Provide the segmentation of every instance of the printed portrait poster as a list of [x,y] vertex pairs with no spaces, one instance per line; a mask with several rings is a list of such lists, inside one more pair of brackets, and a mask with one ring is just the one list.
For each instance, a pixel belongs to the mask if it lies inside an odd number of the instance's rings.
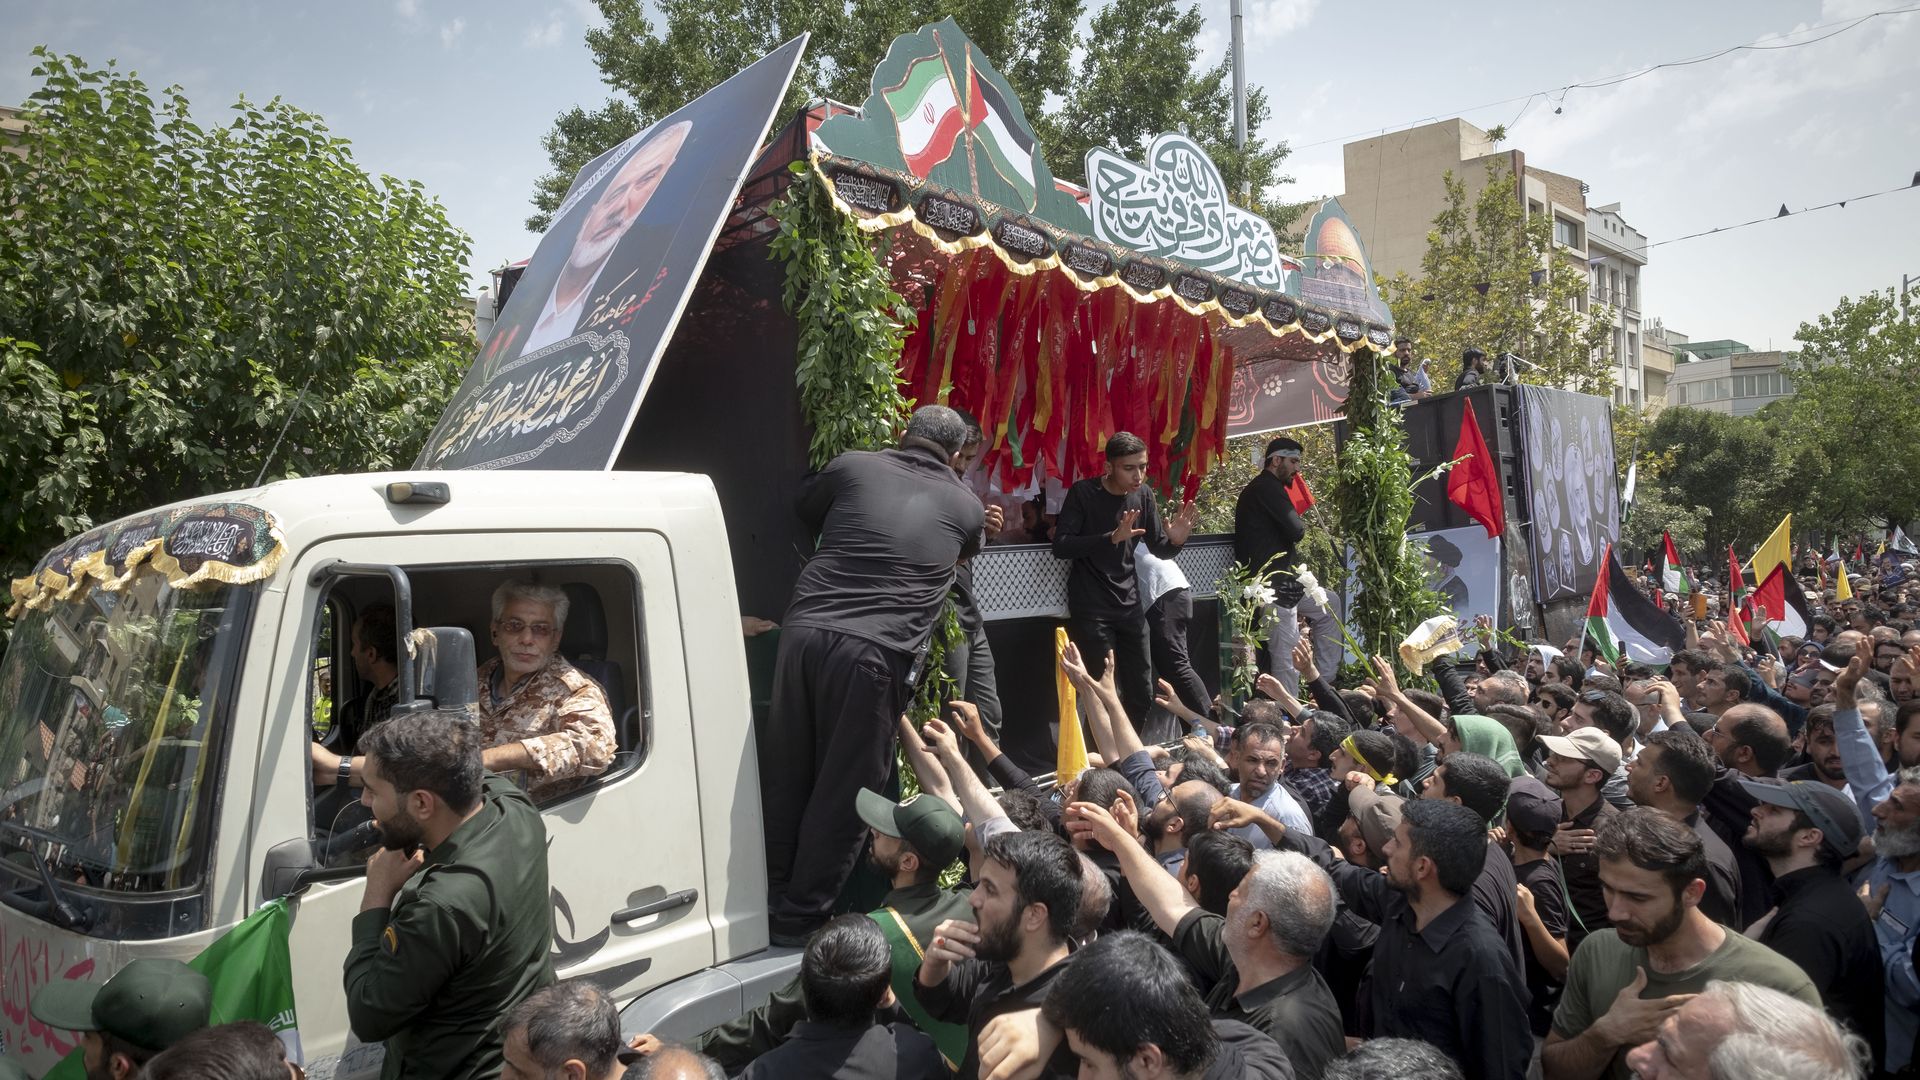
[[1607,398],[1523,384],[1520,401],[1529,507],[1531,512],[1535,590],[1542,605],[1562,598],[1589,596],[1602,567],[1606,546],[1618,537],[1619,500],[1616,482],[1611,403]]
[[[1483,526],[1476,525],[1407,534],[1410,542],[1425,544],[1428,582],[1462,627],[1470,626],[1475,618],[1482,615],[1491,616],[1499,625],[1502,575],[1500,539],[1488,536]],[[1349,621],[1355,594],[1341,597],[1343,605],[1342,618]],[[1466,656],[1474,655],[1479,647],[1470,641],[1461,653]],[[1353,553],[1348,549],[1349,566],[1353,565]],[[1349,590],[1356,579],[1349,577]],[[1387,643],[1397,648],[1398,642]]]
[[588,164],[578,174],[473,365],[430,436],[415,467],[443,469],[609,469],[714,243],[794,73],[806,40],[804,34]]

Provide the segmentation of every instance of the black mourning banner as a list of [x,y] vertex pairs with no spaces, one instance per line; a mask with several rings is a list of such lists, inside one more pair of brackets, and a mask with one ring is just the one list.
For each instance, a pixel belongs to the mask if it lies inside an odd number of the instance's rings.
[[1589,595],[1600,572],[1607,544],[1618,535],[1619,503],[1616,485],[1611,404],[1606,398],[1529,385],[1521,386],[1522,451],[1525,456],[1537,599],[1543,604],[1567,597]]
[[611,467],[720,229],[794,72],[806,40],[803,34],[581,169],[482,349],[415,463],[415,468],[604,470]]

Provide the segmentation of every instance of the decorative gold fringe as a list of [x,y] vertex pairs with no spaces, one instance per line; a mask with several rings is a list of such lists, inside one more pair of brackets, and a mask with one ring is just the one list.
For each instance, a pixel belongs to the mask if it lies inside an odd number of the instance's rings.
[[[875,233],[907,224],[941,253],[954,256],[982,248],[990,249],[1010,272],[1023,276],[1064,267],[1058,251],[1043,258],[1028,259],[1005,250],[994,240],[991,229],[950,240],[919,219],[915,208],[909,203],[897,211],[873,215],[842,200],[834,182],[822,166],[823,156],[816,151],[809,153],[809,169],[824,185],[835,208],[852,219],[860,230]],[[1144,293],[1124,281],[1117,273],[1086,280],[1070,270],[1064,276],[1082,291],[1090,293],[1117,285],[1138,303],[1153,303],[1170,298],[1183,311],[1196,317],[1218,316],[1229,328],[1259,327],[1278,339],[1294,335],[1316,345],[1332,342],[1344,355],[1370,347],[1365,332],[1351,342],[1339,340],[1336,316],[1325,331],[1317,334],[1307,331],[1298,318],[1286,324],[1273,324],[1258,307],[1246,316],[1235,316],[1216,299],[1196,305],[1175,293],[1171,282]]]

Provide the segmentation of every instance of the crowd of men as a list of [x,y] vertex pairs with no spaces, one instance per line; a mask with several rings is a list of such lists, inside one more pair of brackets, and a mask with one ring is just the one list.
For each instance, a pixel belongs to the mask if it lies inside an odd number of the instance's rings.
[[[314,747],[315,779],[354,789],[380,830],[342,979],[354,1033],[387,1046],[386,1076],[875,1078],[1012,1077],[1208,1078],[1543,1077],[1849,1078],[1914,1072],[1920,1008],[1914,953],[1920,918],[1920,630],[1907,622],[1908,584],[1863,578],[1872,605],[1830,602],[1807,636],[1756,651],[1704,620],[1665,671],[1542,645],[1512,652],[1483,627],[1471,662],[1434,665],[1435,690],[1403,685],[1386,659],[1343,688],[1331,616],[1294,574],[1305,526],[1289,494],[1301,448],[1278,438],[1238,504],[1238,555],[1271,574],[1275,642],[1256,698],[1230,710],[1183,687],[1184,626],[1164,569],[1194,526],[1190,507],[1164,521],[1142,485],[1149,450],[1124,432],[1107,445],[1108,473],[1074,486],[1051,543],[1070,568],[1071,615],[1061,669],[1082,705],[1094,766],[1055,785],[1035,781],[1000,752],[989,646],[968,624],[955,701],[917,729],[903,714],[949,592],[969,604],[966,562],[998,522],[958,480],[981,436],[963,414],[931,406],[915,413],[899,449],[843,455],[809,480],[799,508],[822,535],[783,620],[772,715],[761,731],[773,936],[803,947],[798,977],[751,1012],[684,1042],[622,1032],[614,1001],[588,983],[553,978],[542,821],[530,794],[606,768],[605,696],[555,652],[566,598],[515,584],[498,593],[481,716],[433,711],[370,724],[348,708],[349,744]],[[182,964],[139,960],[103,984],[51,984],[31,1002],[40,1023],[80,1033],[89,1077],[275,1077],[295,1071],[261,1025],[210,1025],[207,981]],[[864,857],[891,890],[866,914],[837,911],[849,874]],[[886,796],[897,741],[921,789],[902,801]],[[377,626],[355,625],[355,663],[383,672]]]

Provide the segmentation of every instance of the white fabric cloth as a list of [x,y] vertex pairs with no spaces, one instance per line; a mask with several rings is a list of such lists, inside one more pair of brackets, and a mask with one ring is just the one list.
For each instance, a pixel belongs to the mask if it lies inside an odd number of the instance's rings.
[[1313,640],[1314,662],[1320,674],[1330,680],[1336,677],[1345,652],[1338,621],[1309,593],[1303,596],[1296,608],[1273,607],[1267,642],[1270,669],[1290,694],[1302,699],[1298,673],[1293,665],[1292,654],[1300,638],[1298,615],[1307,617]]
[[1139,601],[1143,611],[1149,608],[1164,595],[1176,589],[1190,588],[1190,583],[1183,571],[1174,560],[1160,558],[1152,554],[1143,542],[1137,541],[1134,554]]
[[[1297,830],[1304,835],[1313,835],[1313,830],[1309,816],[1277,778],[1265,795],[1254,805],[1292,830]],[[1256,849],[1271,848],[1271,843],[1259,827],[1248,825],[1231,831],[1252,843]],[[1240,798],[1241,785],[1235,784],[1230,793],[1233,798]]]

